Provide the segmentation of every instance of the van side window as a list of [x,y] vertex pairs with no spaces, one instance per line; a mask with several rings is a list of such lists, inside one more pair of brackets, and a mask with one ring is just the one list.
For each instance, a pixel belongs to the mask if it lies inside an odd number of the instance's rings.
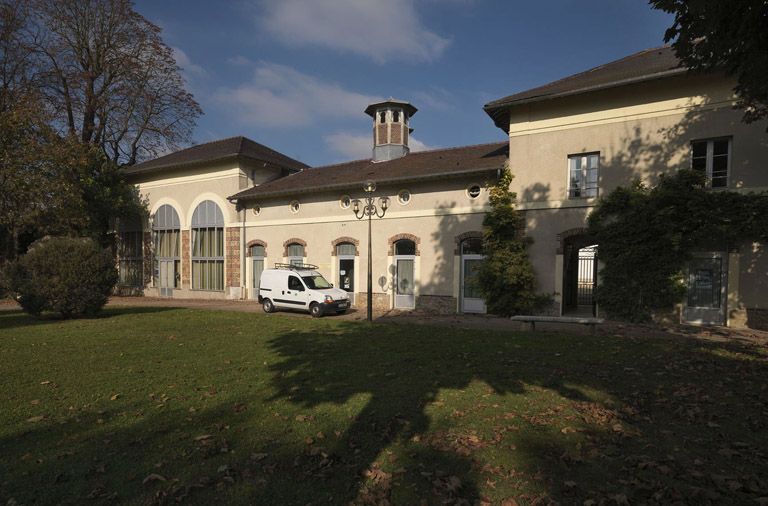
[[299,278],[294,276],[289,276],[288,281],[288,290],[304,291],[304,287],[301,282]]

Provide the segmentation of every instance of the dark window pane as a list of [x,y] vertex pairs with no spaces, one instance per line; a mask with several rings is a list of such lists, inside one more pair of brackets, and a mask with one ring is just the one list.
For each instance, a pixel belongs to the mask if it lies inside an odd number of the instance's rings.
[[707,141],[698,141],[692,143],[692,155],[694,158],[699,157],[706,157],[707,147]]
[[482,240],[479,238],[470,238],[462,241],[461,246],[461,254],[465,255],[474,254],[482,254]]
[[254,257],[261,257],[265,256],[265,250],[264,246],[259,245],[255,245],[251,247],[251,256]]
[[415,255],[415,242],[408,240],[403,240],[395,242],[395,255]]
[[722,155],[726,155],[727,157],[728,152],[728,148],[729,140],[717,140],[719,141],[714,141],[713,152],[714,156]]

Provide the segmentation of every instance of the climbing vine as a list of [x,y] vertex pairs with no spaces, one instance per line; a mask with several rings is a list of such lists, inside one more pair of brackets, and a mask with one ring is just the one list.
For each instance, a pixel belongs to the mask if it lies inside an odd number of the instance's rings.
[[479,283],[485,297],[489,313],[505,316],[517,314],[529,314],[546,306],[552,299],[547,295],[537,294],[535,290],[535,274],[527,251],[532,240],[524,236],[525,223],[523,217],[514,207],[516,194],[509,190],[513,175],[507,166],[502,173],[497,183],[489,188],[490,211],[485,214],[483,225],[483,246],[485,259],[479,272]]
[[768,241],[768,193],[743,193],[706,189],[706,177],[698,171],[681,170],[673,175],[661,176],[657,185],[651,187],[636,181],[629,187],[619,187],[602,199],[588,218],[589,233],[596,238],[604,267],[600,273],[600,282],[596,294],[597,303],[612,318],[633,321],[650,321],[655,313],[669,311],[675,304],[681,302],[685,293],[685,266],[695,251],[732,251],[747,241]]

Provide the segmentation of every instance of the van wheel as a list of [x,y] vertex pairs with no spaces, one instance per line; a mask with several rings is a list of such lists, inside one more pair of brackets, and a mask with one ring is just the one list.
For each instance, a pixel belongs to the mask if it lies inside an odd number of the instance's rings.
[[264,299],[262,304],[263,310],[266,313],[272,313],[276,310],[275,309],[274,305],[270,299]]
[[317,318],[321,317],[322,315],[322,310],[319,304],[317,303],[312,303],[310,306],[309,310],[312,317]]

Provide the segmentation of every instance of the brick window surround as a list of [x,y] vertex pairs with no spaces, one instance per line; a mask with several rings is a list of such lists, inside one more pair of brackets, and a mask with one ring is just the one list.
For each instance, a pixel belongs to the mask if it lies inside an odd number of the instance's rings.
[[336,247],[340,244],[345,243],[349,243],[355,245],[355,255],[359,257],[359,240],[349,237],[341,237],[332,241],[332,249],[331,256],[336,256]]
[[288,248],[289,244],[298,244],[304,247],[304,254],[305,258],[308,257],[307,248],[307,242],[301,239],[297,238],[290,238],[283,243],[284,248],[283,257],[289,257]]
[[401,233],[393,236],[388,239],[388,252],[389,256],[394,256],[394,245],[396,241],[403,240],[412,240],[415,244],[415,256],[420,256],[420,251],[419,247],[420,243],[420,239],[416,236],[412,234],[405,233]]

